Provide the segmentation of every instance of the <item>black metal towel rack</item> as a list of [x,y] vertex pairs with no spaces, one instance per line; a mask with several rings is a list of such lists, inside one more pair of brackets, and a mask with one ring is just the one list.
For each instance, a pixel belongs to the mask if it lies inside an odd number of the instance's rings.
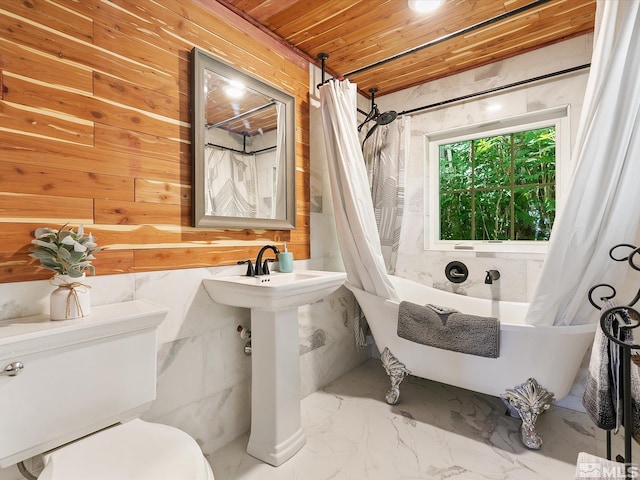
[[[624,458],[617,456],[616,460],[624,462],[625,466],[626,478],[633,478],[631,469],[632,463],[632,416],[631,377],[632,351],[640,350],[640,345],[620,340],[624,335],[615,335],[612,331],[613,324],[606,322],[609,316],[618,312],[622,313],[630,322],[625,325],[617,325],[621,332],[630,332],[640,325],[640,313],[632,307],[640,300],[640,288],[629,304],[617,306],[604,310],[594,299],[596,289],[605,287],[611,290],[610,294],[596,297],[603,303],[613,299],[617,293],[615,288],[609,284],[601,283],[591,288],[588,294],[589,302],[597,309],[602,311],[600,318],[600,326],[605,336],[612,342],[620,346],[621,352],[622,388],[623,414],[624,440],[625,449]],[[623,243],[612,247],[609,252],[610,259],[620,262],[628,262],[630,267],[635,270],[640,271],[640,265],[636,264],[634,260],[636,256],[640,254],[640,248],[630,244]],[[606,435],[607,460],[612,460],[611,430],[607,430]],[[628,256],[617,256],[618,250],[629,250]],[[633,335],[628,336],[633,340]]]

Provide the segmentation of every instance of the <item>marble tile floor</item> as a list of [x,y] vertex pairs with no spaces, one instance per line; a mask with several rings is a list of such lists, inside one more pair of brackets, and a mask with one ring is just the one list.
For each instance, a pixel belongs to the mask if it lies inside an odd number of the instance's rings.
[[[395,406],[388,406],[383,399],[389,381],[378,359],[371,359],[325,387],[302,400],[302,422],[308,443],[293,458],[276,468],[255,459],[246,453],[248,433],[208,456],[217,480],[393,480],[436,479],[557,480],[574,478],[578,453],[584,451],[601,456],[605,456],[605,434],[593,425],[586,414],[553,406],[539,418],[537,425],[544,443],[540,451],[528,450],[520,441],[520,420],[505,415],[505,407],[500,399],[414,377],[407,377],[401,387],[401,402]],[[615,441],[613,453],[622,453]]]

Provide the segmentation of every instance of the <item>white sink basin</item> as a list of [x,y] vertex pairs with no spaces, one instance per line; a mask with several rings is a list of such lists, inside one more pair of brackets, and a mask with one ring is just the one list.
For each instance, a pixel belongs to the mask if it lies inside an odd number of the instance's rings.
[[203,280],[206,290],[215,302],[231,306],[272,311],[294,308],[317,301],[331,293],[341,286],[346,281],[346,274],[342,272],[332,272],[308,270],[302,270],[289,273],[274,272],[269,275],[252,277],[242,276],[235,276],[219,277]]
[[252,385],[251,432],[247,448],[249,454],[274,466],[279,466],[298,452],[304,445],[306,441],[301,425],[298,320],[298,307],[319,300],[339,288],[346,280],[346,273],[306,270],[301,270],[290,273],[275,272],[269,275],[255,277],[237,276],[218,277],[203,280],[206,290],[215,302],[226,305],[251,309]]

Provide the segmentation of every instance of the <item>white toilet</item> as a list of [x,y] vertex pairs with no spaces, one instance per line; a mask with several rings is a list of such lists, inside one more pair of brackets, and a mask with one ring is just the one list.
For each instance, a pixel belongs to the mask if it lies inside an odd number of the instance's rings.
[[168,311],[144,300],[94,307],[89,318],[50,322],[47,314],[0,322],[0,413],[0,467],[7,467],[42,453],[45,466],[38,480],[213,480],[213,473],[200,448],[193,438],[176,428],[142,421],[137,417],[148,409],[155,398],[157,328]]

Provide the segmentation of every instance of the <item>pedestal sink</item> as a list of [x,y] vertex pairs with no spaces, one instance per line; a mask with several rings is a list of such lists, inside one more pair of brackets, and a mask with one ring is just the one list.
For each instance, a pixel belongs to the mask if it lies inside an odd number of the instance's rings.
[[288,273],[275,272],[270,275],[253,277],[239,276],[218,277],[203,280],[205,288],[215,302],[232,306],[250,308],[252,323],[252,405],[251,430],[247,453],[271,465],[278,466],[290,458],[307,442],[301,427],[298,322],[298,307],[319,300],[339,288],[346,279],[346,273],[305,270]]

